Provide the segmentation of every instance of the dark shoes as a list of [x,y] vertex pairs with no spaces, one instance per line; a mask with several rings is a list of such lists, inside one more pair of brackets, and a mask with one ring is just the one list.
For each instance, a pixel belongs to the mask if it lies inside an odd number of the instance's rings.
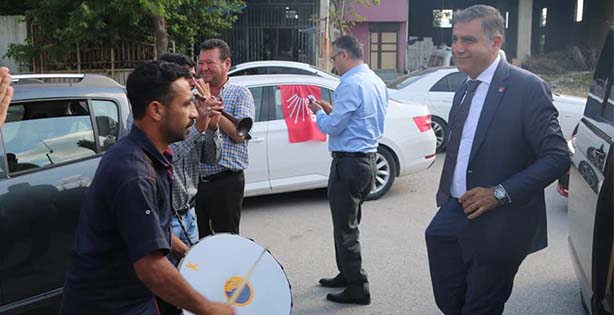
[[342,274],[339,274],[333,278],[323,278],[319,280],[319,282],[322,286],[330,288],[335,288],[346,287],[348,284],[344,278]]
[[328,294],[326,298],[331,301],[338,303],[352,304],[367,305],[371,303],[371,298],[367,284],[366,282],[362,284],[348,286],[346,289],[339,293],[335,294],[332,293]]

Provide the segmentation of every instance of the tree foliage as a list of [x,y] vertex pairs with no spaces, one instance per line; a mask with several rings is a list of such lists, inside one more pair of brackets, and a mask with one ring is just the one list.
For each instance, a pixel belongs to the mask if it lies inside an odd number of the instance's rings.
[[74,0],[2,0],[2,3],[19,2],[25,7],[25,14],[27,21],[35,25],[36,32],[29,37],[24,45],[11,45],[7,56],[20,60],[31,58],[43,51],[52,58],[59,58],[68,51],[73,51],[79,46],[114,47],[121,39],[156,41],[158,55],[168,50],[169,39],[175,41],[179,51],[186,52],[197,35],[215,35],[221,30],[230,28],[245,5],[242,0]]
[[330,0],[329,13],[330,25],[343,35],[350,33],[353,27],[357,24],[364,21],[364,17],[358,14],[356,9],[358,5],[368,7],[380,4],[381,0]]

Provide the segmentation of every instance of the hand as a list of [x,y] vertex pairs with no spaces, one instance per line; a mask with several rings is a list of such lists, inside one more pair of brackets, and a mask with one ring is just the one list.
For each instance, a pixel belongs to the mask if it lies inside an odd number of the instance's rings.
[[328,116],[331,113],[332,109],[332,105],[329,103],[323,100],[318,100],[315,102],[318,103],[318,106],[319,104]]
[[319,110],[324,108],[318,103],[320,102],[319,100],[315,100],[308,103],[308,106],[313,113],[315,113]]
[[233,315],[235,314],[234,309],[230,306],[224,303],[214,302],[210,302],[206,312],[202,314],[205,315]]
[[467,219],[474,219],[478,217],[484,213],[498,206],[499,204],[498,200],[494,197],[494,188],[477,187],[468,191],[462,196],[459,199],[459,203],[463,205],[464,213],[469,214]]
[[202,79],[198,79],[197,81],[196,79],[196,84],[195,88],[198,92],[197,99],[209,99],[211,96],[210,88],[208,83],[207,83]]
[[1,67],[0,70],[0,127],[2,127],[7,115],[7,111],[13,95],[13,88],[10,86],[12,78],[7,67]]
[[208,128],[215,130],[217,129],[217,127],[213,128],[213,126],[217,126],[220,119],[221,113],[220,111],[223,110],[222,103],[214,98],[211,95],[208,99],[200,100],[196,100],[196,105],[199,116],[197,119],[196,124],[197,129],[201,132]]

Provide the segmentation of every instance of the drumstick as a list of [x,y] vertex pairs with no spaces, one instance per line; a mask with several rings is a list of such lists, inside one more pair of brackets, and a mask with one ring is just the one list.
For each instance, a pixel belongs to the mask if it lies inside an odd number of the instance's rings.
[[241,278],[241,280],[235,291],[228,299],[226,303],[228,305],[233,305],[236,301],[239,296],[239,295],[244,288],[246,284],[249,280],[256,267],[258,263],[264,255],[267,250],[267,248],[263,248],[262,252],[260,254],[249,270],[245,277]]

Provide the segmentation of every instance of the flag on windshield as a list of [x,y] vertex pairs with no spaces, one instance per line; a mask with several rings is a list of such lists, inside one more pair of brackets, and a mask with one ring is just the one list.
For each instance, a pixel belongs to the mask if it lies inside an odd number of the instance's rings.
[[288,130],[289,142],[291,143],[304,142],[312,140],[326,142],[326,135],[319,130],[316,124],[316,118],[308,106],[308,96],[310,95],[317,99],[321,99],[321,91],[320,87],[303,85],[288,85],[286,86],[279,86],[283,113]]

